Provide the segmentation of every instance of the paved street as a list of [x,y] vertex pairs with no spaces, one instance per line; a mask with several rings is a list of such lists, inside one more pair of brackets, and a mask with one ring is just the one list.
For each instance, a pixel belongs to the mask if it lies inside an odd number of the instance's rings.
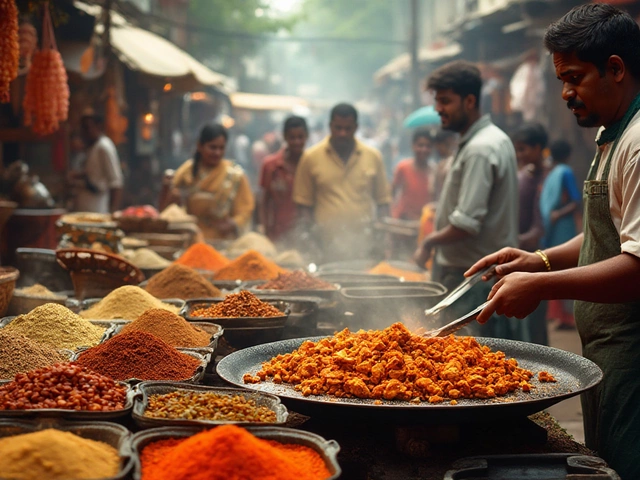
[[[574,437],[576,441],[584,443],[584,434],[582,420],[582,413],[579,396],[577,396],[555,405],[548,410],[569,433]],[[549,324],[549,337],[551,346],[579,354],[581,353],[581,346],[579,337],[576,330],[570,331],[555,331],[555,324]]]

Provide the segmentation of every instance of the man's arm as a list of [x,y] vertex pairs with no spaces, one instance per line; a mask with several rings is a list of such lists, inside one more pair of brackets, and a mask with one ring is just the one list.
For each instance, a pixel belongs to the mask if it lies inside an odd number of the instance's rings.
[[514,273],[504,277],[495,284],[489,296],[490,302],[477,318],[480,323],[486,322],[494,312],[500,315],[523,318],[535,310],[542,300],[565,299],[572,299],[597,303],[623,303],[640,300],[640,295],[637,286],[640,281],[640,258],[630,254],[623,253],[604,261],[589,265],[546,273]]
[[379,219],[390,216],[390,211],[389,204],[383,204],[377,206],[377,218]]

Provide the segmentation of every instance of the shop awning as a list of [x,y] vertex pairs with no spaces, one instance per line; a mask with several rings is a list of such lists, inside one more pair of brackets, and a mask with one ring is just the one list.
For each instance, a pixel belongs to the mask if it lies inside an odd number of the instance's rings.
[[[235,83],[231,78],[213,71],[171,42],[156,34],[133,25],[128,22],[121,15],[112,12],[111,41],[112,47],[119,60],[131,69],[151,76],[174,80],[192,81],[202,86],[213,86],[228,92],[235,90]],[[99,18],[101,14],[101,8],[94,5],[88,5],[81,2],[73,2],[76,7]],[[96,33],[101,34],[104,26],[99,23],[96,27]]]
[[[433,47],[420,49],[418,53],[418,59],[421,64],[426,63],[434,63],[450,59],[459,55],[462,51],[461,45],[457,43],[452,43],[441,47]],[[389,77],[396,76],[400,76],[409,71],[411,67],[411,57],[409,53],[404,53],[395,58],[374,73],[374,82],[381,83]]]
[[257,110],[292,111],[309,106],[308,102],[302,98],[293,96],[261,94],[238,92],[230,94],[231,105],[235,108]]

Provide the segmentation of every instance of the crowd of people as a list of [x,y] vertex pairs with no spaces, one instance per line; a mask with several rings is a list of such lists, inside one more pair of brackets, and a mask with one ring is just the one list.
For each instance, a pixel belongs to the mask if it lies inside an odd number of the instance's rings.
[[[357,137],[359,114],[351,104],[340,103],[330,111],[328,136],[312,143],[305,119],[294,115],[284,121],[281,148],[260,160],[258,182],[253,189],[247,174],[236,162],[224,159],[229,134],[220,124],[203,127],[194,155],[166,178],[167,186],[160,204],[179,203],[197,217],[200,228],[208,240],[235,238],[254,226],[276,242],[292,242],[302,251],[313,251],[326,260],[369,258],[382,242],[372,225],[387,216],[414,223],[425,219],[425,209],[436,210],[432,229],[424,230],[413,259],[422,267],[432,260],[432,279],[452,289],[466,277],[494,264],[497,281],[480,282],[443,314],[451,320],[487,302],[477,321],[462,333],[547,343],[547,320],[556,318],[559,329],[575,329],[573,302],[584,355],[605,371],[603,383],[583,396],[586,441],[626,479],[640,477],[634,454],[640,443],[640,389],[636,377],[636,357],[640,351],[640,303],[637,289],[640,273],[640,30],[631,16],[608,4],[592,3],[577,7],[547,28],[544,40],[562,86],[562,97],[581,127],[599,127],[596,155],[582,193],[570,166],[571,146],[564,139],[552,139],[540,123],[525,123],[508,134],[480,112],[482,77],[476,65],[466,61],[451,62],[432,72],[426,81],[442,123],[438,132],[418,128],[412,136],[413,155],[397,164],[390,179],[380,152]],[[78,169],[69,175],[79,210],[108,211],[117,208],[123,186],[115,148],[102,131],[102,119],[90,111],[82,119],[82,136],[87,149]]]

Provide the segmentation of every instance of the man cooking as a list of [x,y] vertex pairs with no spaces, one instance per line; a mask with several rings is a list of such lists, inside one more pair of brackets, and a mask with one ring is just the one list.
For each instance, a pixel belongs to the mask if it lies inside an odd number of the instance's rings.
[[508,248],[483,258],[468,271],[467,276],[488,264],[499,263],[497,272],[502,278],[494,285],[489,297],[490,303],[477,319],[485,323],[494,312],[521,319],[531,313],[542,300],[575,299],[575,316],[583,347],[583,355],[598,364],[605,374],[602,383],[582,396],[586,445],[595,450],[626,480],[640,479],[640,466],[636,456],[640,448],[640,384],[637,371],[640,360],[640,140],[640,29],[631,16],[607,4],[587,4],[576,8],[548,27],[543,42],[552,55],[557,76],[563,83],[562,96],[581,127],[601,127],[596,140],[597,152],[584,187],[584,233],[562,245],[533,253]]
[[[482,83],[480,72],[476,66],[466,61],[456,61],[443,66],[432,73],[426,87],[435,92],[435,108],[441,118],[443,129],[461,134],[459,149],[446,176],[436,215],[435,231],[426,237],[415,255],[416,262],[423,267],[435,249],[435,258],[432,278],[451,290],[464,280],[464,272],[479,259],[498,248],[517,245],[518,225],[518,182],[515,150],[509,137],[493,123],[488,115],[481,115],[479,102]],[[487,285],[479,283],[443,313],[444,321],[449,321],[467,313],[485,300],[489,290]],[[471,325],[469,333],[517,339],[526,339],[523,324],[503,318],[491,324],[492,330],[480,332],[478,325]]]

